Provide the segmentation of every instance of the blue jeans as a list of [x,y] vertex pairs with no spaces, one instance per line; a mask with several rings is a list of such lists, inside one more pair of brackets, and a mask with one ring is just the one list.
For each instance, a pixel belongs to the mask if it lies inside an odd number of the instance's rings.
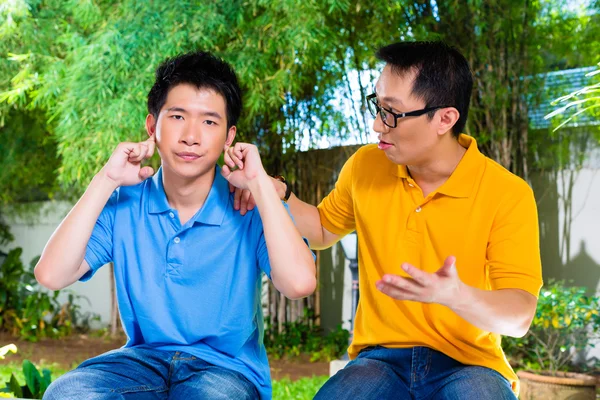
[[259,397],[256,387],[241,374],[237,372],[209,364],[187,353],[162,351],[145,348],[124,348],[109,352],[86,361],[74,370],[60,377],[50,385],[43,398],[50,400],[91,400],[134,399],[138,400],[171,399],[193,400],[198,399],[255,399]]
[[365,349],[359,353],[358,357],[326,382],[316,395],[315,400],[353,399],[351,400],[374,399],[417,400],[425,399],[441,400],[517,400],[508,380],[496,371],[484,367],[464,365],[440,352],[424,347],[393,349],[378,346]]

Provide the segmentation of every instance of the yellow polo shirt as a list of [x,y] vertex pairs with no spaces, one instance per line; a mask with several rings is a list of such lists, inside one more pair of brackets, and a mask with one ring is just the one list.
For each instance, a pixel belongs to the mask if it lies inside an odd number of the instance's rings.
[[518,381],[501,348],[500,335],[484,331],[472,325],[445,306],[392,299],[377,290],[374,283],[387,273],[406,276],[399,266],[405,261],[431,274],[441,267],[447,255],[455,255],[458,275],[467,285],[486,290],[513,288],[522,289],[537,297],[542,284],[537,211],[533,193],[526,182],[479,152],[475,139],[461,134],[458,141],[467,151],[451,176],[439,189],[424,198],[421,190],[407,172],[406,166],[392,163],[376,145],[368,145],[359,149],[344,165],[334,189],[318,206],[322,225],[333,234],[343,235],[357,230],[359,243],[359,272],[360,300],[355,320],[354,337],[348,353],[353,360],[364,347],[375,345],[393,348],[424,346],[437,350],[464,364],[489,367],[499,372],[511,382],[514,391],[518,391]]

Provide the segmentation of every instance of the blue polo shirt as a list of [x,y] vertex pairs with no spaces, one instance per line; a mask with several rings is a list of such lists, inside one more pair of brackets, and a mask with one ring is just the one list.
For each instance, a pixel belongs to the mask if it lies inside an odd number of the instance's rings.
[[137,185],[117,189],[110,198],[98,219],[87,247],[85,258],[91,269],[81,280],[88,280],[103,265],[113,261],[118,304],[124,329],[128,337],[125,347],[144,346],[163,350],[187,352],[212,364],[240,372],[255,385],[263,399],[271,399],[271,382],[267,356],[263,342],[263,321],[260,300],[262,271],[270,278],[270,267],[261,219],[256,208],[243,216],[233,208],[233,196],[217,165],[214,182],[203,207],[185,224],[181,226],[177,211],[169,206],[162,183],[162,168],[152,177]]

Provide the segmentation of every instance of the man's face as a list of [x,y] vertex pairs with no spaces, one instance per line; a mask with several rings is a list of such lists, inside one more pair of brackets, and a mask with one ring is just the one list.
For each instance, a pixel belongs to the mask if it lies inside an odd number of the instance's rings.
[[171,88],[156,122],[151,114],[147,118],[147,127],[150,134],[155,134],[157,148],[162,161],[163,169],[183,178],[192,179],[200,177],[213,169],[223,150],[225,144],[230,145],[233,141],[236,131],[235,126],[227,128],[226,104],[223,96],[209,88],[199,88],[186,84],[181,84]]
[[[429,120],[427,115],[412,117],[398,118],[396,128],[391,128],[385,125],[378,114],[372,127],[379,135],[379,148],[384,151],[389,160],[397,164],[416,165],[427,163],[432,151],[438,140],[436,120]],[[416,72],[410,71],[402,75],[392,71],[391,67],[388,65],[384,68],[376,86],[377,99],[380,106],[397,114],[404,112],[416,111],[425,108],[425,102],[411,94]]]

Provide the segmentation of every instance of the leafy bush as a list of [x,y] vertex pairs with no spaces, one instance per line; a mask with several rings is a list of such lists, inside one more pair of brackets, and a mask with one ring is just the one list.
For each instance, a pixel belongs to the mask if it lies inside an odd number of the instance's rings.
[[24,360],[23,363],[22,370],[26,383],[25,385],[20,385],[14,374],[11,374],[10,380],[5,383],[5,388],[0,389],[0,393],[10,393],[16,397],[30,399],[42,399],[43,395],[51,382],[51,372],[47,369],[43,369],[41,373],[40,373],[35,365],[28,360]]
[[32,270],[38,259],[33,260],[29,269],[25,268],[21,260],[22,248],[15,248],[9,252],[5,260],[0,266],[0,329],[20,338],[32,341],[47,337],[56,338],[66,336],[72,333],[74,329],[88,330],[90,321],[99,317],[88,313],[82,313],[78,302],[82,297],[69,294],[67,303],[61,304],[58,299],[61,291],[47,292],[38,285]]
[[341,357],[347,349],[349,338],[349,332],[338,325],[337,329],[325,335],[321,327],[315,324],[312,312],[306,309],[303,318],[295,322],[285,323],[281,332],[278,331],[278,326],[272,324],[269,316],[265,320],[265,330],[264,341],[267,351],[271,357],[278,359],[285,357],[297,357],[303,354],[309,354],[311,362],[318,361],[329,361]]
[[593,339],[598,337],[600,333],[600,297],[585,295],[585,288],[579,287],[566,287],[563,282],[552,282],[542,290],[538,302],[535,316],[529,331],[523,338],[516,338],[504,337],[502,342],[504,350],[512,364],[518,368],[547,371],[552,374],[561,371],[576,368],[574,362],[577,354],[584,351],[586,347],[593,346]]

